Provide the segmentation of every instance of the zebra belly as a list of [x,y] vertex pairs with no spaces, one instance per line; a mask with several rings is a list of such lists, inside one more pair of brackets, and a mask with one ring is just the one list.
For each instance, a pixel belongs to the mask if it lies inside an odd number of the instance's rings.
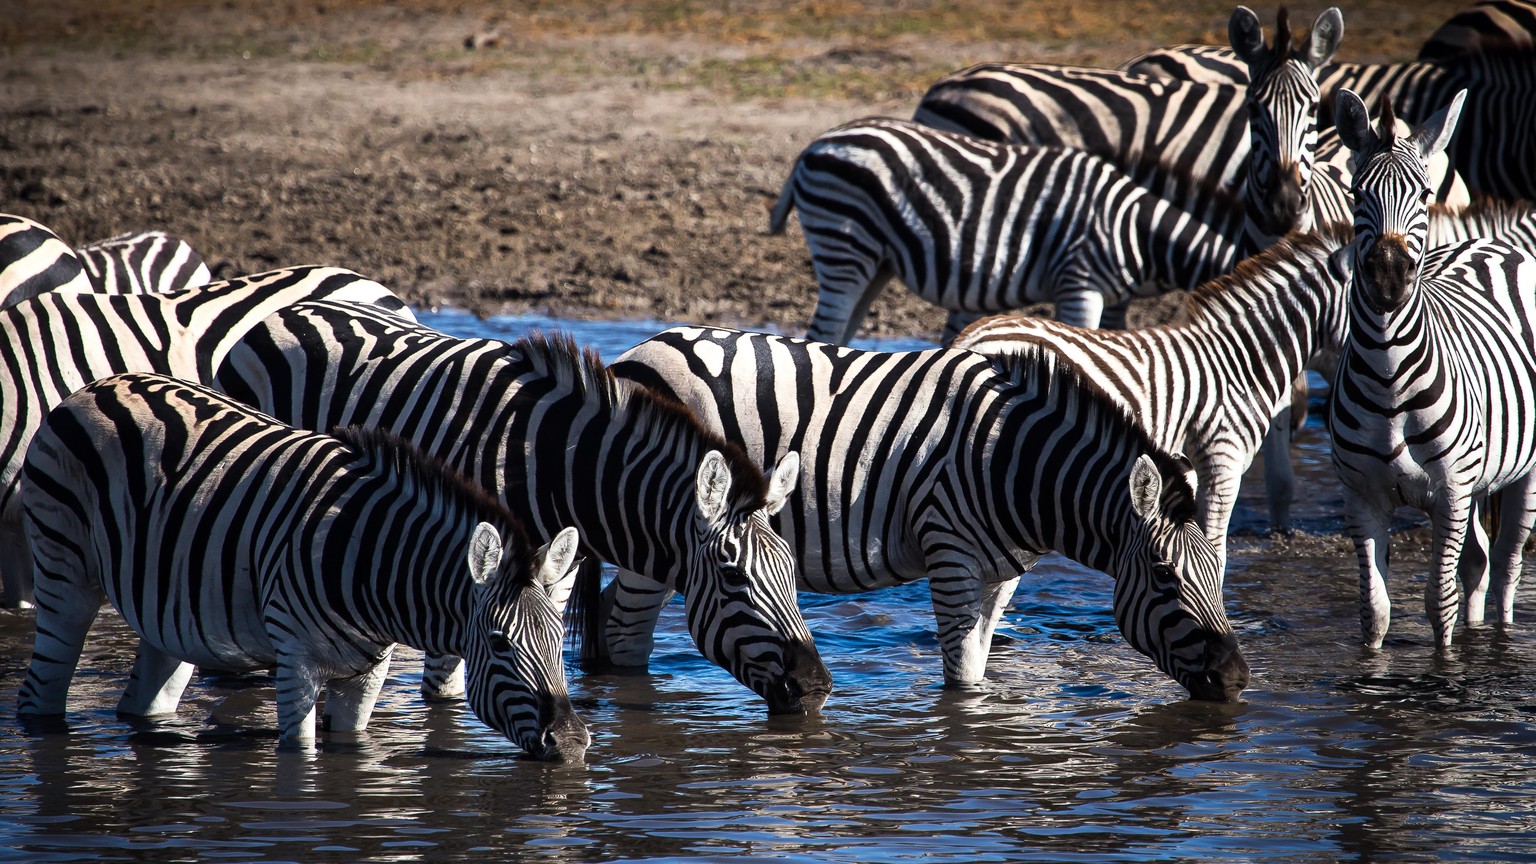
[[[189,579],[184,568],[179,568],[172,584],[161,586],[145,583],[138,589],[120,579],[108,579],[105,586],[110,600],[131,627],[149,644],[178,659],[197,665],[239,671],[272,667],[277,659],[253,585],[205,585],[202,579]],[[125,566],[118,573],[132,572]]]

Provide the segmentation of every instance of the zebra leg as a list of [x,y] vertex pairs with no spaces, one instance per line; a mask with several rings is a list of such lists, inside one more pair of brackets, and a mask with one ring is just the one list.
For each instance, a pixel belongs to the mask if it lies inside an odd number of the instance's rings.
[[1488,503],[1493,499],[1485,496],[1474,502],[1470,514],[1467,533],[1457,561],[1457,577],[1462,587],[1464,607],[1463,618],[1468,625],[1482,624],[1485,619],[1486,598],[1489,585],[1489,574],[1488,535],[1482,518],[1488,511]]
[[603,592],[600,611],[605,621],[604,639],[609,661],[614,666],[644,669],[654,648],[654,631],[661,611],[675,593],[673,589],[635,573],[621,569]]
[[319,673],[305,657],[287,653],[279,646],[275,678],[277,709],[280,737],[279,747],[289,747],[311,745],[316,736],[316,707],[320,691]]
[[1057,320],[1070,325],[1091,329],[1099,327],[1105,309],[1104,296],[1101,292],[1089,288],[1064,290],[1057,293],[1055,301],[1055,316]]
[[168,654],[141,638],[131,676],[116,708],[119,714],[135,716],[157,716],[175,713],[181,697],[194,671],[194,665]]
[[947,315],[945,324],[941,334],[940,345],[948,347],[962,331],[981,317],[979,313],[955,310],[951,310]]
[[1105,307],[1102,313],[1099,325],[1101,329],[1127,330],[1127,316],[1129,305],[1129,300]]
[[385,651],[381,661],[362,673],[351,677],[333,679],[327,682],[325,709],[325,727],[329,732],[346,733],[359,732],[366,728],[380,692],[388,674],[393,647]]
[[17,696],[17,713],[23,715],[61,715],[65,713],[68,689],[82,653],[86,638],[105,597],[97,583],[83,583],[49,578],[38,582],[34,648],[27,674]]
[[930,575],[930,591],[937,621],[938,636],[943,656],[945,681],[949,684],[972,684],[984,680],[993,629],[1018,582],[1018,577],[992,585],[983,585],[975,571],[957,570]]
[[1360,612],[1363,639],[1369,647],[1380,649],[1390,623],[1391,603],[1387,587],[1390,551],[1387,520],[1390,510],[1376,507],[1353,492],[1345,486],[1345,517],[1354,542],[1358,565]]
[[1432,512],[1433,546],[1432,570],[1425,586],[1425,606],[1439,649],[1448,648],[1451,642],[1460,602],[1457,580],[1457,565],[1467,533],[1467,527],[1472,508],[1471,497],[1457,496],[1448,490],[1436,504]]
[[1244,466],[1220,458],[1196,467],[1203,485],[1198,491],[1200,525],[1217,554],[1223,574],[1227,558],[1228,532],[1231,518],[1240,489]]
[[423,673],[420,691],[423,698],[429,701],[453,701],[465,699],[466,693],[463,659],[453,655],[430,655],[425,658],[423,665]]
[[1500,492],[1496,536],[1493,548],[1494,579],[1499,601],[1499,621],[1504,624],[1513,623],[1513,608],[1515,597],[1523,573],[1523,549],[1536,521],[1536,473],[1525,477]]
[[31,608],[33,604],[33,562],[27,538],[20,520],[2,519],[0,523],[0,583],[3,587],[3,599],[0,603],[4,608]]
[[807,335],[808,339],[845,346],[857,332],[870,306],[893,276],[893,270],[876,262],[868,262],[869,268],[859,267],[850,279],[826,275],[822,261],[813,261],[821,286],[817,303]]
[[1292,438],[1292,408],[1288,406],[1280,409],[1274,416],[1263,442],[1265,486],[1269,509],[1271,533],[1291,535],[1290,509],[1293,498],[1294,480],[1290,453]]

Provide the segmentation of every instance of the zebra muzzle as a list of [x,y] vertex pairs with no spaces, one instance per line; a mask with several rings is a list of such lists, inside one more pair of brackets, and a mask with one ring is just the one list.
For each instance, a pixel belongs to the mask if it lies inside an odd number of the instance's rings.
[[1234,636],[1229,633],[1209,641],[1206,651],[1207,657],[1211,659],[1205,670],[1185,675],[1181,681],[1194,700],[1226,702],[1235,701],[1250,682],[1250,668],[1241,654]]
[[806,642],[796,642],[785,653],[785,675],[769,686],[769,693],[764,694],[771,715],[800,714],[818,714],[831,692],[832,678],[813,645]]

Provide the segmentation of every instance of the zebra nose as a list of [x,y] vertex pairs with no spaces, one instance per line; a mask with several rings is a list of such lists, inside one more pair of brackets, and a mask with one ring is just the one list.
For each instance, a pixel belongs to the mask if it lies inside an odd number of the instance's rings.
[[1299,166],[1292,165],[1282,166],[1277,189],[1262,201],[1258,210],[1265,224],[1261,226],[1267,233],[1281,235],[1293,230],[1300,224],[1306,202],[1302,190],[1302,184]]
[[542,724],[537,736],[535,747],[529,749],[534,758],[546,761],[582,762],[590,742],[590,736],[585,724],[575,712],[567,697],[541,697],[539,717]]
[[1209,641],[1206,651],[1208,662],[1206,670],[1189,676],[1184,683],[1192,698],[1201,701],[1234,702],[1250,681],[1250,668],[1241,654],[1233,634],[1223,634]]
[[1406,298],[1415,278],[1415,263],[1404,236],[1395,233],[1381,235],[1364,255],[1360,267],[1365,277],[1364,282],[1373,305],[1380,311],[1392,311],[1401,305]]
[[785,674],[770,690],[766,696],[770,714],[818,714],[831,691],[832,681],[830,673],[821,661],[813,643],[806,641],[795,641],[786,650],[784,661]]

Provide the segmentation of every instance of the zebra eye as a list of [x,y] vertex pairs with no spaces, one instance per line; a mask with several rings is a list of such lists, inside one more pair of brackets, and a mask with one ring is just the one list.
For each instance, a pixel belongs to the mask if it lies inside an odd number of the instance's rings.
[[745,569],[735,563],[722,562],[718,567],[723,583],[729,587],[746,587],[747,580]]
[[512,651],[512,644],[504,632],[499,630],[493,630],[488,633],[488,640],[491,648],[494,652],[501,653],[508,653]]
[[1173,566],[1165,562],[1158,562],[1153,565],[1152,572],[1155,586],[1161,589],[1173,588],[1177,582],[1177,574]]

